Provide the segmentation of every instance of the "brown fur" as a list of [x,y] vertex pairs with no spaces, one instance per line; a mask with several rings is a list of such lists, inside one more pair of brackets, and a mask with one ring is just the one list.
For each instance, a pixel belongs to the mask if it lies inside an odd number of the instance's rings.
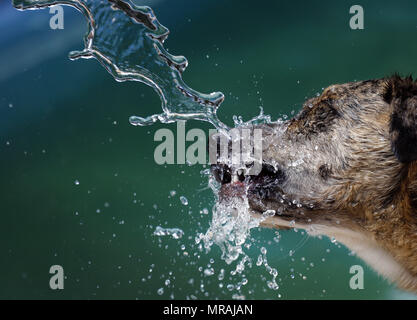
[[[405,289],[417,292],[417,85],[412,79],[395,76],[389,78],[329,86],[319,97],[308,100],[295,118],[284,123],[261,126],[264,134],[263,162],[269,169],[254,177],[247,177],[245,181],[249,202],[254,213],[261,213],[267,210],[276,210],[276,215],[263,222],[265,226],[278,228],[291,226],[305,229],[312,234],[336,235],[337,239],[353,250],[379,272]],[[222,201],[230,195],[225,191]],[[222,190],[229,190],[226,182]],[[288,221],[296,221],[295,225],[289,225]]]

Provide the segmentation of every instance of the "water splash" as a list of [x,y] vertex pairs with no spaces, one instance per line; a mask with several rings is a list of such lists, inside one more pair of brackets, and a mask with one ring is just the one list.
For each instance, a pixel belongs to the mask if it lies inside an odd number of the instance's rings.
[[159,121],[165,123],[181,120],[193,119],[210,122],[219,130],[228,130],[227,126],[219,120],[216,113],[218,108],[225,98],[221,92],[215,92],[208,94],[203,94],[187,86],[182,79],[182,74],[188,65],[186,57],[170,55],[164,47],[164,42],[169,34],[169,29],[160,24],[151,8],[144,6],[139,6],[128,0],[13,0],[14,7],[20,10],[40,9],[56,5],[64,5],[73,7],[80,11],[86,18],[88,22],[88,30],[84,38],[84,49],[80,51],[72,51],[69,55],[70,60],[95,58],[118,81],[137,81],[147,84],[157,92],[161,100],[163,113],[143,117],[135,116],[130,117],[130,124],[140,126],[149,125]]
[[[244,269],[245,263],[251,261],[244,250],[244,246],[250,234],[251,229],[258,227],[265,219],[276,213],[272,209],[263,213],[263,215],[256,217],[251,214],[247,195],[242,196],[232,198],[227,201],[219,201],[216,198],[216,203],[212,211],[212,220],[209,228],[205,234],[202,233],[198,234],[195,240],[198,245],[202,241],[206,250],[209,251],[214,243],[219,246],[222,252],[222,258],[228,265],[235,261],[241,256],[243,256],[242,260],[238,264],[236,268],[237,273],[241,273]],[[220,186],[212,176],[209,176],[209,185],[216,197],[218,197]]]
[[[160,24],[151,8],[137,5],[129,0],[12,0],[13,5],[20,10],[41,9],[56,5],[64,5],[76,8],[87,18],[88,29],[84,39],[84,50],[70,52],[69,56],[70,60],[95,58],[111,74],[116,81],[136,81],[144,83],[156,91],[161,100],[162,113],[144,116],[130,116],[130,124],[137,126],[150,125],[158,121],[165,123],[190,119],[210,122],[215,128],[228,137],[229,128],[217,118],[217,111],[224,99],[222,92],[203,94],[187,86],[182,79],[182,74],[188,65],[186,57],[170,55],[164,47],[164,41],[168,38],[169,30]],[[227,204],[217,202],[212,211],[213,215],[210,226],[205,234],[199,234],[196,239],[197,244],[203,243],[208,252],[214,243],[222,249],[222,257],[228,265],[242,257],[232,275],[241,274],[247,265],[252,266],[251,258],[245,253],[244,247],[250,234],[250,230],[259,226],[262,221],[273,213],[267,212],[259,218],[254,218],[250,213],[247,197],[231,199]],[[271,122],[271,118],[263,113],[262,107],[259,115],[246,122],[240,117],[234,116],[234,127],[242,127]],[[175,228],[163,228],[159,226],[154,230],[154,236],[169,236],[179,240],[183,235],[183,230]],[[278,272],[267,264],[266,253],[262,255],[260,265],[264,265],[273,278],[268,285],[271,289],[278,289],[275,279]],[[244,276],[236,285],[228,284],[228,290],[238,290],[248,282]],[[209,185],[217,198],[219,187],[208,171],[210,178]],[[213,276],[213,270],[209,268],[204,271],[205,276]],[[188,205],[188,200],[184,197],[180,197],[181,204]],[[176,192],[171,190],[170,195],[175,196]],[[163,287],[157,293],[163,295]],[[237,298],[244,297],[237,294]]]
[[157,236],[170,236],[175,239],[181,239],[184,234],[183,230],[182,230],[178,228],[164,228],[160,226],[157,226],[153,234]]
[[199,234],[196,239],[197,245],[202,239],[205,250],[209,250],[214,243],[222,249],[222,259],[229,264],[238,259],[240,255],[244,254],[243,246],[252,228],[259,226],[259,220],[254,218],[249,213],[249,207],[247,199],[235,198],[226,204],[224,202],[216,203],[213,209],[213,217],[209,228],[205,234]]

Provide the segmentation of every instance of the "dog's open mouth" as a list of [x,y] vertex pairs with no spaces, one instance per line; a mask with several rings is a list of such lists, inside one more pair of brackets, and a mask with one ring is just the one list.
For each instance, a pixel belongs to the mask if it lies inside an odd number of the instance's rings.
[[266,210],[264,202],[280,200],[283,198],[283,193],[281,187],[285,180],[285,174],[282,170],[278,169],[273,166],[263,162],[261,172],[257,175],[245,175],[244,169],[233,170],[227,164],[218,163],[211,168],[213,174],[216,179],[221,185],[219,196],[220,201],[226,201],[234,197],[247,197],[251,208],[258,212],[262,212]]

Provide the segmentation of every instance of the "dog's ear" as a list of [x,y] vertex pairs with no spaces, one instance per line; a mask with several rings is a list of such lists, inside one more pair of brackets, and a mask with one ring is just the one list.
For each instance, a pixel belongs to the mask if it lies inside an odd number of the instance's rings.
[[411,77],[403,78],[396,75],[387,80],[387,84],[384,96],[385,101],[391,105],[392,109],[392,113],[390,123],[390,135],[392,150],[400,162],[404,163],[408,163],[417,159],[417,84]]

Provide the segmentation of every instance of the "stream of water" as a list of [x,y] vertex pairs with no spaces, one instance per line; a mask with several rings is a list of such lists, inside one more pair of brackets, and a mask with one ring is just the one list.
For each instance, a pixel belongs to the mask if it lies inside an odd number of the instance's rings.
[[[128,0],[13,0],[14,7],[20,10],[40,9],[56,5],[64,5],[74,7],[85,16],[88,26],[84,39],[84,46],[82,50],[69,52],[70,60],[95,58],[107,70],[116,81],[135,81],[144,83],[153,88],[160,98],[162,113],[149,115],[130,116],[130,124],[137,126],[150,125],[158,121],[164,123],[191,119],[209,122],[219,131],[227,135],[231,128],[218,119],[217,112],[224,99],[224,95],[220,92],[204,94],[187,86],[181,76],[189,64],[185,57],[171,55],[164,47],[164,42],[168,38],[169,30],[160,23],[151,8],[137,5]],[[212,220],[207,232],[198,234],[195,241],[197,245],[203,244],[204,249],[208,251],[214,243],[222,249],[222,258],[229,264],[238,260],[234,274],[241,274],[246,266],[253,266],[252,259],[244,252],[251,229],[258,227],[263,218],[257,219],[250,215],[247,198],[233,200],[233,205],[217,203],[212,210]],[[270,123],[271,119],[261,110],[260,114],[247,122],[236,116],[234,120],[235,128],[251,124]],[[272,280],[267,283],[270,288],[275,290],[279,288],[276,282],[277,270],[268,266],[265,249],[258,258],[257,265],[264,265],[272,276]],[[153,235],[158,236],[170,236],[177,239],[183,235],[182,230],[178,228],[163,228],[158,226]],[[217,199],[219,187],[207,169],[204,175],[209,177],[209,185]],[[246,283],[244,277],[234,286],[237,290]]]

